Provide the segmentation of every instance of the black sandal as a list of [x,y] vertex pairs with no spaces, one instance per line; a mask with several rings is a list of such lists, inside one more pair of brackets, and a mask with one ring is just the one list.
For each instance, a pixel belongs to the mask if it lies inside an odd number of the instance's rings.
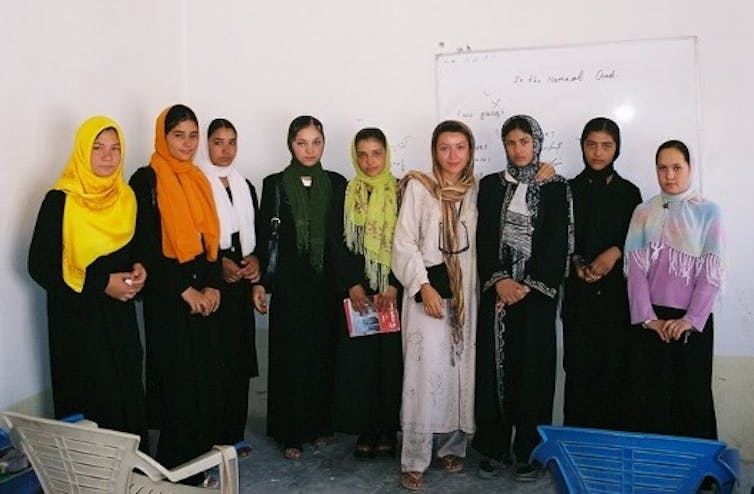
[[396,455],[396,447],[397,441],[395,432],[382,432],[379,436],[375,449],[375,455],[378,456],[394,458]]
[[374,434],[361,434],[357,440],[354,452],[355,458],[370,458],[374,456],[375,450],[375,439],[376,439]]

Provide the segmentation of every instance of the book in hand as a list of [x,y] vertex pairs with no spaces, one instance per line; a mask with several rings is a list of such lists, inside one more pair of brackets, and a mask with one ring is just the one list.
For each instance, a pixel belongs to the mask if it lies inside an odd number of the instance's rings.
[[372,297],[372,303],[365,314],[361,314],[352,306],[350,298],[345,298],[343,301],[348,331],[350,337],[357,337],[383,333],[387,333],[400,331],[400,314],[395,306],[379,312],[376,307],[376,295]]

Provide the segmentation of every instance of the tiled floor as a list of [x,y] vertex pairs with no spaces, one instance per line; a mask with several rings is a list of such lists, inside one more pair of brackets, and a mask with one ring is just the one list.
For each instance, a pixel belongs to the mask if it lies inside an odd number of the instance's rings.
[[[285,460],[275,442],[264,434],[264,420],[266,408],[266,378],[267,330],[260,328],[257,339],[257,346],[260,357],[260,377],[252,380],[250,396],[250,417],[246,435],[254,448],[250,455],[240,461],[241,493],[406,493],[399,485],[400,467],[399,459],[358,460],[352,455],[356,437],[340,434],[336,435],[327,446],[318,451],[311,445],[305,445],[302,459],[295,461]],[[481,457],[469,448],[464,470],[460,473],[450,474],[433,465],[426,473],[427,493],[470,493],[479,494],[495,492],[522,493],[555,493],[554,483],[547,473],[534,483],[523,484],[513,481],[507,474],[492,480],[481,479],[476,472]],[[748,494],[754,483],[754,463],[742,462],[740,483],[735,493]]]
[[[307,444],[301,459],[294,461],[284,459],[279,449],[271,439],[254,430],[248,436],[253,448],[251,455],[240,460],[240,486],[243,493],[407,493],[399,485],[400,467],[398,459],[357,460],[353,454],[354,436],[336,435],[328,445],[318,451]],[[479,494],[496,492],[517,493],[555,493],[555,487],[548,473],[535,482],[526,484],[516,482],[506,475],[490,480],[481,479],[476,472],[480,456],[470,449],[464,471],[456,474],[448,474],[433,464],[425,475],[428,493],[470,493]],[[736,493],[748,494],[754,482],[754,463],[747,462],[741,464],[741,478]]]

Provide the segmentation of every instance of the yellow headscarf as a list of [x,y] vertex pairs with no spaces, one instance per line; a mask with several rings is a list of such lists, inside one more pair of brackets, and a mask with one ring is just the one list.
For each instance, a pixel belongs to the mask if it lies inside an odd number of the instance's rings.
[[356,177],[350,181],[346,189],[344,209],[344,225],[346,244],[352,252],[365,255],[365,273],[371,288],[382,292],[388,285],[392,254],[393,237],[398,215],[396,179],[391,172],[391,163],[389,146],[385,145],[385,163],[381,172],[376,177],[369,177],[359,168],[357,154],[354,141],[351,146],[351,157],[353,166],[356,172]]
[[[99,257],[117,251],[130,241],[135,231],[136,201],[134,193],[123,179],[122,168],[124,152],[124,139],[122,130],[114,120],[104,116],[96,116],[87,120],[79,127],[75,139],[72,154],[61,176],[52,188],[66,193],[62,234],[63,247],[62,254],[62,271],[64,282],[79,294],[83,289],[87,267]],[[114,173],[108,177],[98,177],[91,169],[91,155],[94,141],[101,132],[109,128],[114,129],[118,136],[121,148],[121,161]]]

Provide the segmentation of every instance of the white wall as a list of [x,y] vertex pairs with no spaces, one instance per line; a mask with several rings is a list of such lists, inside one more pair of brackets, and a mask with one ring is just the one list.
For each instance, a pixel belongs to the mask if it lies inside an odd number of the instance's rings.
[[182,97],[185,63],[182,33],[183,2],[176,0],[154,2],[143,0],[128,2],[129,8],[110,2],[77,0],[62,2],[31,0],[4,5],[0,22],[0,112],[0,148],[2,152],[0,210],[0,285],[5,287],[0,302],[0,409],[29,400],[29,407],[49,405],[49,397],[38,395],[49,388],[49,374],[44,292],[27,276],[27,249],[42,196],[57,179],[70,154],[74,134],[79,124],[90,115],[103,113],[114,117],[123,127],[126,138],[127,174],[148,159],[153,139],[154,118],[165,105]]
[[704,192],[723,206],[729,231],[730,284],[717,311],[715,387],[721,437],[741,447],[744,457],[754,458],[754,346],[754,285],[748,281],[754,262],[748,252],[753,238],[749,225],[753,210],[748,195],[754,176],[746,151],[753,132],[754,99],[748,91],[754,78],[754,35],[749,26],[754,10],[752,1],[640,0],[550,2],[390,0],[373,1],[335,0],[318,2],[221,0],[203,2],[186,0],[132,1],[125,4],[90,0],[59,2],[34,0],[5,7],[0,24],[0,96],[5,117],[0,124],[0,143],[6,163],[0,169],[0,183],[6,185],[0,206],[0,286],[8,287],[0,301],[0,409],[14,406],[43,392],[49,383],[43,293],[26,275],[26,252],[39,200],[65,164],[76,125],[91,113],[108,113],[120,121],[127,135],[127,173],[149,159],[155,115],[166,105],[181,100],[194,107],[204,124],[220,115],[236,122],[240,135],[239,167],[259,186],[262,177],[288,162],[284,133],[292,117],[308,112],[322,119],[328,139],[325,166],[352,175],[347,153],[348,140],[360,126],[376,124],[383,128],[396,146],[393,159],[406,168],[428,168],[429,136],[436,121],[435,54],[469,48],[479,50],[695,35],[698,39],[702,136],[699,155],[704,166]]

